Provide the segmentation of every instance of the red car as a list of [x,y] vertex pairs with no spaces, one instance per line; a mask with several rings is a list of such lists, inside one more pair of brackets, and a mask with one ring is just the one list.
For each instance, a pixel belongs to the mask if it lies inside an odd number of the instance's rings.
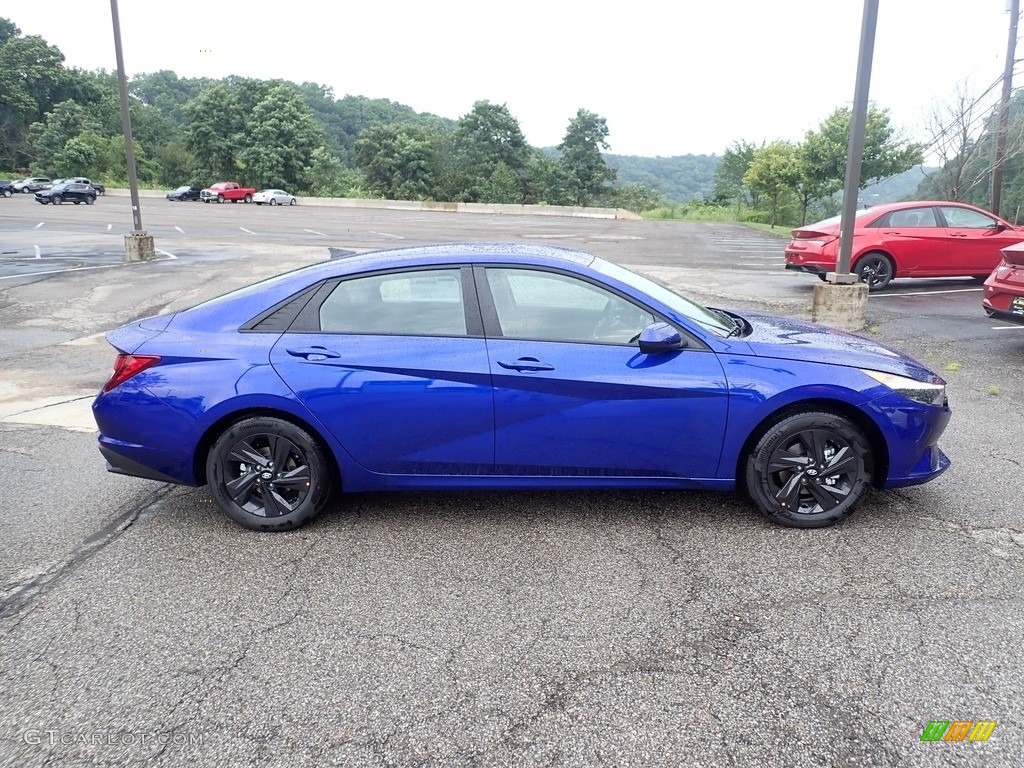
[[[1000,262],[1002,249],[1024,240],[1024,227],[1016,228],[1001,218],[973,206],[952,202],[917,201],[881,205],[857,212],[850,269],[873,291],[882,290],[896,277],[972,277],[982,282]],[[839,246],[840,216],[791,231],[793,238],[785,250],[786,269],[817,274],[823,281],[827,273],[835,270]]]
[[1001,320],[1024,325],[1024,243],[1003,249],[1002,259],[985,282],[982,304],[987,315]]

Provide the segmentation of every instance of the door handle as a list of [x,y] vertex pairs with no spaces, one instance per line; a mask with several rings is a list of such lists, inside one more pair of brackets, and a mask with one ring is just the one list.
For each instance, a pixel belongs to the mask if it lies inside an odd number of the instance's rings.
[[329,358],[340,358],[341,354],[319,346],[312,346],[312,347],[297,349],[287,349],[288,354],[294,357],[298,357],[313,361],[323,360]]
[[964,233],[951,233],[950,236],[953,237],[957,237],[964,238],[968,237],[968,235]]
[[515,370],[522,372],[549,371],[554,370],[554,366],[541,362],[535,358],[531,357],[523,357],[513,361],[498,361],[498,365],[506,369]]

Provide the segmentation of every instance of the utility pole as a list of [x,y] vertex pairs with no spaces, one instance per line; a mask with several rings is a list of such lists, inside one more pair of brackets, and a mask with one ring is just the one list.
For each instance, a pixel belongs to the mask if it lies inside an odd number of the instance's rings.
[[853,232],[855,226],[857,201],[859,191],[868,106],[868,96],[872,66],[879,0],[864,0],[861,34],[853,103],[841,219],[840,244],[835,271],[826,274],[827,283],[815,285],[813,291],[812,317],[814,321],[850,330],[862,330],[865,324],[869,285],[859,281],[859,276],[850,273]]
[[1010,105],[1019,13],[1020,0],[1010,0],[1010,25],[998,120],[995,151],[995,157],[992,180],[991,212],[999,216],[1001,204],[1001,194],[1006,151],[1006,139],[1008,130],[1009,110]]
[[129,102],[120,31],[120,27],[117,0],[110,0],[118,75],[121,111],[134,229],[131,235],[125,235],[126,261],[138,261],[152,259],[155,255],[153,238],[143,229],[134,151],[134,146],[130,115]]

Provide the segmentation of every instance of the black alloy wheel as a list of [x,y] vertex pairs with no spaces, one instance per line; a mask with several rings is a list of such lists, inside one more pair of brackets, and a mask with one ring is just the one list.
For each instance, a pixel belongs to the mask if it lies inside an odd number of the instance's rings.
[[844,519],[858,507],[870,486],[873,464],[869,443],[860,429],[846,418],[832,413],[812,411],[791,413],[782,417],[765,432],[747,458],[744,478],[747,492],[759,510],[774,522],[787,527],[808,528],[825,527]]
[[51,198],[51,202],[57,205],[61,205],[63,202],[63,198],[59,195],[55,195]]
[[880,291],[887,287],[894,276],[894,269],[892,261],[886,255],[875,253],[864,255],[857,263],[856,271],[861,282],[867,283],[870,291]]
[[216,504],[232,519],[247,528],[271,531],[297,528],[312,519],[326,503],[330,493],[330,473],[325,452],[308,432],[285,420],[271,417],[253,417],[238,422],[221,435],[212,446],[207,459],[207,480]]

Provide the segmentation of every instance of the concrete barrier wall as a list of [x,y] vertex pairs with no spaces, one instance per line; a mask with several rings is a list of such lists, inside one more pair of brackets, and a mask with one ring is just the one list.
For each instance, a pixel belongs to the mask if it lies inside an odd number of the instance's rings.
[[[430,201],[403,201],[372,199],[299,197],[298,205],[323,207],[382,209],[413,211],[430,211],[460,213],[474,213],[508,215],[531,215],[610,219],[624,219],[641,220],[641,216],[624,209],[569,206],[525,205],[438,202]],[[140,189],[139,193],[140,199],[165,198],[166,193],[158,190]],[[129,189],[106,189],[107,196],[130,196]]]

